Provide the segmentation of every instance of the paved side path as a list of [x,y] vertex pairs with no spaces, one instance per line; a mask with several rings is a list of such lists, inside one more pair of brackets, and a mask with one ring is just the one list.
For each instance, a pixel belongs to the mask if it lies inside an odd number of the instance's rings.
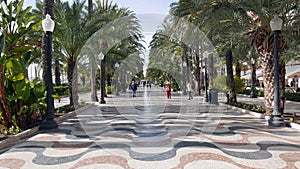
[[[290,101],[287,100],[285,104],[285,108],[284,112],[287,113],[291,113],[291,114],[295,113],[299,115],[300,115],[300,102],[296,102]],[[250,104],[254,104],[264,106],[263,99],[262,97],[256,98],[250,98],[250,96],[238,95],[237,100],[238,98],[238,102],[241,102]]]
[[254,118],[249,115],[220,106],[209,105],[200,98],[195,96],[193,100],[187,100],[187,96],[182,97],[173,95],[171,100],[166,100],[164,91],[154,88],[146,90],[139,89],[138,97],[132,98],[129,93],[106,99],[107,104],[103,105],[96,104],[91,108],[85,111],[77,112],[77,116],[60,124],[58,129],[41,133],[29,138],[25,142],[18,144],[0,155],[0,168],[21,168],[30,169],[37,168],[41,169],[58,168],[97,168],[116,169],[120,168],[133,169],[190,169],[205,168],[209,169],[216,168],[228,169],[247,168],[266,168],[270,169],[277,168],[300,168],[300,131],[288,128],[268,128],[266,120]]

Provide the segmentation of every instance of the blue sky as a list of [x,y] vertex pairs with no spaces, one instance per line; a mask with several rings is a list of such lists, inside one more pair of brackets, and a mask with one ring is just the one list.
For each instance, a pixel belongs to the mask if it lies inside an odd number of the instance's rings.
[[[128,7],[136,13],[138,14],[145,13],[164,13],[164,14],[168,13],[169,8],[169,4],[179,0],[114,0],[112,1],[123,7]],[[35,0],[25,0],[25,5],[35,6]],[[71,2],[73,0],[67,0]]]
[[[128,7],[128,8],[136,13],[138,18],[141,22],[142,26],[144,32],[154,32],[161,23],[162,22],[164,17],[168,14],[169,9],[169,5],[173,2],[179,1],[177,0],[113,0],[113,2],[118,4],[119,6],[124,7]],[[35,0],[25,0],[25,5],[28,6],[35,6]],[[65,0],[71,2],[74,0]]]
[[[144,39],[146,42],[145,47],[148,47],[148,45],[151,40],[152,36],[157,29],[161,24],[163,20],[168,13],[169,9],[169,5],[173,2],[179,1],[177,0],[114,0],[112,1],[116,3],[121,7],[126,7],[135,12],[142,26],[143,32],[145,39]],[[28,6],[35,6],[35,0],[25,0],[25,5]],[[145,57],[146,64],[147,66],[148,58],[148,50],[146,50],[145,53],[146,59]],[[69,0],[67,1],[71,2],[74,0]]]

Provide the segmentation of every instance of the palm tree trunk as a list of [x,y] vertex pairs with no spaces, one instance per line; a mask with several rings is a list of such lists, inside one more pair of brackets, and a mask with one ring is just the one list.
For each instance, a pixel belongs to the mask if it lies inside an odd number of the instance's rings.
[[73,106],[78,104],[77,87],[77,78],[76,61],[72,60],[69,60],[68,63],[68,81],[69,87],[68,85],[69,89],[69,91],[70,97],[69,95],[70,106]]
[[[90,67],[91,71],[90,69],[91,83],[91,100],[94,101],[98,101],[97,93],[96,76],[96,68],[94,55],[93,57],[92,55]],[[88,11],[89,17],[91,17],[93,10],[93,4],[92,0],[88,0]]]
[[60,75],[61,77],[60,68],[58,57],[56,60],[55,58],[55,82],[56,86],[60,86],[61,84],[61,82]]
[[201,94],[201,77],[200,64],[199,49],[199,45],[197,45],[195,56],[195,69],[194,73],[196,81],[196,87],[195,91],[198,91],[195,94],[200,96]]
[[[271,115],[273,110],[274,92],[274,57],[272,53],[270,52],[266,52],[264,53],[260,53],[261,57],[261,64],[263,72],[264,86],[264,102],[266,110],[266,115],[269,116]],[[285,62],[281,59],[280,58],[279,66],[279,70],[280,90],[280,108],[283,113],[284,109],[284,105],[285,99],[283,96],[283,92],[285,87]]]
[[241,76],[241,65],[239,61],[236,62],[236,67],[235,72],[236,70],[236,75],[239,79]]
[[91,83],[91,100],[94,101],[98,101],[97,93],[96,82],[96,68],[95,61],[94,57],[91,57],[90,59],[91,63],[90,61],[90,67]]
[[2,113],[2,121],[4,126],[8,128],[10,128],[12,125],[12,119],[10,109],[9,109],[5,95],[5,91],[4,80],[5,76],[4,75],[4,68],[3,64],[0,64],[0,100],[1,106],[0,104],[0,109]]
[[226,68],[227,72],[228,82],[230,89],[229,88],[228,98],[227,102],[230,103],[235,103],[237,102],[236,93],[236,86],[234,81],[233,70],[233,63],[232,52],[233,51],[229,50],[226,55]]

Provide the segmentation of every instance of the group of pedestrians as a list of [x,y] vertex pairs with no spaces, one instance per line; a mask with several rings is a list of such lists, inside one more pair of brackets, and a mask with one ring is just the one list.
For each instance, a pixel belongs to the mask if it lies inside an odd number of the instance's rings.
[[[168,81],[167,80],[165,87],[166,91],[166,95],[167,99],[171,99],[172,89],[171,83]],[[129,87],[129,88],[132,92],[132,97],[136,97],[136,93],[138,86],[138,84],[134,81],[132,81]],[[189,100],[193,99],[192,94],[192,88],[190,83],[187,83],[188,101]]]
[[[171,83],[168,81],[166,84],[165,89],[166,87],[166,93],[167,99],[171,99],[171,95],[172,89]],[[192,88],[190,83],[187,83],[188,98],[188,100],[189,100],[193,99],[192,94]]]

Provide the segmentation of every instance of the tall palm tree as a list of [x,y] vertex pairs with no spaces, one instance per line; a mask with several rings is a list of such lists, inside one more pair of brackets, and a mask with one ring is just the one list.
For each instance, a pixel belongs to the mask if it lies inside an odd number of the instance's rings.
[[[90,58],[90,64],[91,62],[90,69],[91,86],[91,100],[94,101],[98,101],[97,93],[96,82],[96,62],[95,57],[93,54]],[[89,19],[91,19],[93,11],[93,2],[92,0],[88,0],[88,15]]]
[[[140,41],[142,37],[141,32],[141,28],[135,15],[133,12],[125,8],[119,8],[117,4],[113,4],[112,1],[104,0],[98,0],[95,4],[95,9],[92,15],[90,23],[98,28],[94,33],[97,31],[97,34],[104,34],[100,39],[106,39],[107,43],[106,49],[111,49],[106,51],[106,57],[102,61],[101,68],[107,76],[107,81],[110,82],[110,73],[105,73],[106,67],[106,61],[110,62],[110,58],[114,63],[123,58],[127,57],[132,52],[140,51],[142,46],[139,41]],[[119,47],[124,42],[128,43],[127,48],[136,50],[130,50],[126,53],[122,52],[122,53],[116,51]],[[94,49],[99,48],[99,43],[93,44],[98,46],[93,47]],[[102,27],[107,32],[101,32]],[[119,38],[126,38],[127,41],[122,40]],[[106,37],[108,35],[116,35],[116,37],[112,36]],[[111,25],[108,30],[107,25]],[[121,18],[125,18],[123,22]],[[113,22],[121,22],[118,24]],[[127,30],[123,28],[126,26]],[[122,41],[119,43],[115,41]],[[104,86],[106,84],[100,84]]]
[[80,51],[85,42],[87,38],[88,34],[86,27],[86,18],[83,17],[84,2],[78,0],[74,1],[71,7],[68,2],[61,2],[60,0],[56,0],[56,10],[57,10],[56,14],[57,22],[59,25],[54,33],[58,40],[61,44],[63,49],[61,50],[64,54],[64,59],[67,63],[68,70],[67,76],[69,88],[69,94],[70,105],[73,106],[78,104],[77,83],[78,78],[76,70],[77,71],[76,66]]
[[[269,25],[270,20],[272,19],[275,12],[278,12],[284,21],[283,30],[283,34],[279,41],[279,53],[281,54],[288,47],[286,41],[293,40],[288,38],[283,38],[286,36],[290,36],[292,31],[299,29],[294,27],[294,23],[299,22],[296,18],[299,17],[299,12],[296,10],[299,9],[299,0],[279,1],[258,1],[254,0],[254,1],[245,2],[241,2],[237,5],[244,10],[244,15],[248,17],[248,23],[251,23],[245,28],[245,32],[247,32],[250,37],[252,45],[260,57],[261,65],[263,70],[264,86],[264,102],[266,109],[266,114],[270,115],[273,109],[274,91],[274,65],[273,46],[274,38],[271,32]],[[280,59],[279,64],[280,92],[281,101],[280,107],[282,110],[284,109],[283,104],[284,100],[283,93],[285,86],[285,62],[283,59],[282,55],[279,55]]]

